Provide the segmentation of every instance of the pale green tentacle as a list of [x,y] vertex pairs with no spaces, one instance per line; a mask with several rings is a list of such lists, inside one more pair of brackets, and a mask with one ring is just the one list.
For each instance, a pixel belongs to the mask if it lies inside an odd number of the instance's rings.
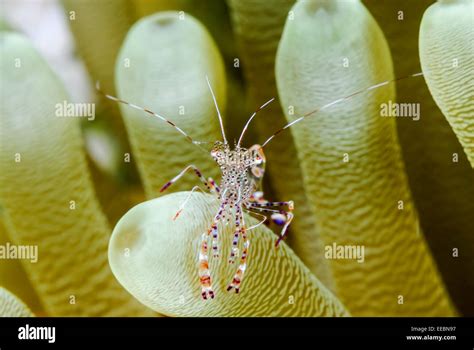
[[[276,236],[263,225],[248,232],[250,243],[248,263],[240,293],[227,292],[226,288],[237,268],[236,264],[229,264],[226,258],[230,252],[233,225],[222,226],[220,232],[221,257],[210,260],[215,299],[204,301],[201,296],[198,274],[198,254],[201,235],[208,230],[212,218],[220,204],[213,196],[194,193],[186,208],[176,221],[172,220],[174,213],[189,193],[180,192],[142,203],[130,210],[120,221],[115,228],[110,242],[109,259],[113,271],[120,283],[133,295],[144,304],[154,310],[169,316],[348,316],[347,312],[338,300],[301,262],[286,244],[281,244],[279,248],[275,249]],[[257,220],[246,216],[247,227],[256,224]]]
[[10,225],[10,237],[15,244],[38,246],[38,260],[35,264],[27,261],[23,265],[43,304],[48,315],[68,316],[133,315],[153,315],[150,311],[140,305],[120,287],[111,273],[107,263],[107,246],[110,229],[96,199],[86,164],[78,118],[63,117],[58,113],[57,105],[69,99],[57,78],[27,40],[17,34],[2,34],[0,38],[1,51],[0,70],[3,85],[8,86],[8,90],[2,89],[0,137],[0,198]]
[[[391,86],[358,96],[310,117],[292,128],[299,153],[308,194],[321,227],[321,234],[326,244],[365,247],[365,256],[362,262],[351,259],[339,259],[327,249],[336,285],[336,293],[354,315],[452,315],[454,311],[420,231],[416,212],[411,200],[397,139],[394,120],[380,115],[383,103],[394,99],[394,90]],[[391,59],[386,41],[376,23],[359,1],[312,1],[297,3],[293,8],[295,19],[287,21],[278,52],[276,69],[279,93],[284,109],[292,105],[298,112],[294,115],[286,115],[289,121],[296,119],[298,115],[361,89],[393,77]]]

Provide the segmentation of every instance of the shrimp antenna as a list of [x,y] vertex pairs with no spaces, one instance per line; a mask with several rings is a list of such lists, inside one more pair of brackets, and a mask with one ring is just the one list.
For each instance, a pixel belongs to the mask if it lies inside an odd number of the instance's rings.
[[243,129],[238,141],[237,146],[237,147],[240,146],[241,142],[246,131],[250,123],[259,111],[266,107],[268,105],[276,99],[273,97],[262,105],[257,109],[255,111],[248,120]]
[[208,153],[209,152],[200,145],[202,144],[211,143],[213,142],[205,142],[197,141],[193,139],[185,132],[179,127],[171,121],[160,115],[146,108],[130,103],[126,101],[110,95],[106,93],[101,90],[99,81],[96,81],[96,87],[97,91],[101,93],[106,98],[116,102],[121,103],[130,107],[147,113],[152,116],[156,117],[161,120],[167,123],[184,136],[185,136],[188,141],[195,145],[204,152]]
[[226,144],[228,143],[226,138],[224,129],[223,120],[218,107],[217,103],[216,98],[213,91],[207,75],[206,74],[206,78],[207,84],[211,93],[215,107],[217,111],[218,116],[222,134],[224,143]]
[[261,147],[265,147],[272,139],[284,130],[289,128],[295,124],[300,122],[306,118],[323,110],[337,104],[350,99],[358,95],[371,90],[377,89],[386,85],[402,80],[409,78],[414,77],[422,76],[424,73],[420,72],[389,80],[387,80],[355,92],[351,94],[333,101],[305,114],[294,120],[278,130],[263,143]]

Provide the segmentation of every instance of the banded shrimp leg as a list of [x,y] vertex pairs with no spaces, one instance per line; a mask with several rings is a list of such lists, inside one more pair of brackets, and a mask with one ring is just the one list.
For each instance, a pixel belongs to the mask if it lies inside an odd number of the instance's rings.
[[[286,238],[288,232],[288,228],[294,218],[294,214],[292,212],[294,209],[294,202],[290,200],[291,201],[277,202],[271,202],[259,197],[253,197],[250,203],[246,204],[246,209],[253,213],[252,210],[257,210],[260,212],[265,212],[272,213],[271,217],[273,222],[280,226],[283,226],[282,230],[278,239],[275,244],[277,248],[280,242]],[[273,209],[273,207],[280,207],[283,206],[287,206],[289,211]]]
[[[262,225],[267,220],[266,216],[255,212],[251,212],[248,205],[244,205],[243,209],[241,204],[239,204],[236,214],[236,230],[233,238],[231,255],[229,262],[233,263],[236,256],[236,251],[238,244],[239,236],[242,236],[243,244],[242,254],[240,258],[240,263],[231,283],[227,286],[227,292],[234,288],[236,293],[239,293],[247,266],[247,259],[249,251],[250,243],[248,232]],[[258,223],[246,229],[245,220],[243,214],[243,210],[245,208],[247,212],[261,216],[263,219]],[[293,214],[287,213],[292,216],[288,220],[277,243],[284,237],[284,233],[293,218]],[[292,202],[284,202],[290,205],[291,211],[293,208]],[[279,211],[263,208],[263,210],[266,210],[278,212]]]
[[[236,225],[239,219],[239,228],[236,227],[236,232],[237,236],[234,235],[233,245],[233,249],[237,247],[239,236],[241,236],[243,241],[243,246],[242,253],[240,259],[240,263],[235,273],[231,283],[228,285],[227,290],[228,291],[235,289],[235,293],[239,293],[241,284],[243,280],[245,271],[247,267],[247,260],[250,241],[247,234],[247,230],[245,226],[245,222],[242,210],[242,204],[239,203],[237,206],[236,217]],[[231,259],[234,252],[233,250],[231,254]]]
[[[201,172],[196,166],[191,164],[186,167],[177,175],[172,179],[163,185],[161,189],[160,188],[160,193],[164,192],[167,189],[173,184],[175,183],[185,175],[185,173],[191,169],[193,170],[195,174],[206,187],[210,193],[218,195],[220,191],[219,187],[214,180],[210,176],[206,181],[206,179]],[[183,210],[187,202],[188,202],[195,190],[200,190],[204,193],[206,192],[198,186],[194,186],[187,198],[183,202],[180,206],[178,210],[172,220],[176,220],[177,218]]]
[[208,248],[209,239],[212,235],[213,238],[213,244],[212,248],[214,252],[214,256],[218,255],[217,248],[217,244],[214,244],[217,240],[218,222],[220,221],[222,213],[225,207],[223,202],[222,202],[210,228],[206,232],[202,234],[201,239],[199,257],[199,268],[198,272],[201,289],[201,294],[203,299],[206,300],[209,298],[213,299],[215,295],[212,286],[212,280],[210,272]]
[[209,257],[208,250],[209,238],[212,237],[212,248],[214,257],[219,257],[218,244],[218,224],[222,219],[223,214],[225,211],[228,204],[228,199],[225,198],[226,190],[224,190],[220,195],[221,203],[211,226],[207,231],[208,232],[202,234],[201,239],[199,257],[199,267],[198,271],[199,279],[202,291],[201,294],[203,299],[206,300],[209,298],[213,299],[215,295],[212,286],[212,280],[209,268]]

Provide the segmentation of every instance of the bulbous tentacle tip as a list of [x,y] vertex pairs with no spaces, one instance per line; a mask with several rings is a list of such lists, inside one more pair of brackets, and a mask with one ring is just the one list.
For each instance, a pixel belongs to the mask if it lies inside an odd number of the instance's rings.
[[27,306],[18,298],[7,290],[1,287],[0,288],[0,317],[29,317],[34,316]]
[[313,14],[321,10],[330,11],[334,11],[338,5],[337,2],[339,1],[331,0],[313,0],[311,1],[305,1],[304,4],[304,8],[307,13]]
[[[109,246],[109,263],[116,278],[136,299],[159,313],[170,316],[253,316],[257,307],[264,314],[279,315],[279,305],[288,304],[285,295],[296,292],[305,294],[300,304],[290,312],[294,316],[341,316],[347,314],[341,303],[308,271],[287,245],[282,245],[277,255],[271,247],[274,241],[274,233],[262,225],[251,231],[252,249],[248,250],[249,244],[244,244],[237,271],[234,266],[214,258],[207,260],[210,249],[208,228],[219,206],[218,200],[214,196],[194,193],[182,215],[182,220],[176,221],[171,220],[172,215],[190,192],[179,192],[157,198],[137,205],[122,217],[113,231]],[[219,242],[222,251],[231,251],[235,227],[222,225],[219,235]],[[300,277],[295,281],[281,283],[281,276],[289,272]],[[258,220],[246,215],[244,221],[250,225],[256,225]],[[233,290],[240,295],[218,292],[225,289]],[[175,303],[176,296],[182,296],[186,303]],[[215,300],[202,307],[203,300]],[[243,294],[241,286],[242,280],[245,285]],[[233,273],[233,278],[230,284],[228,278]],[[123,254],[127,248],[130,254]],[[270,262],[267,268],[262,266]],[[199,254],[195,251],[200,248]]]
[[427,85],[434,100],[443,113],[459,140],[472,166],[474,167],[474,101],[472,97],[474,89],[472,84],[466,84],[469,76],[474,69],[474,62],[472,58],[472,43],[474,39],[474,34],[472,28],[472,1],[456,0],[449,1],[445,0],[431,5],[425,12],[421,22],[419,36],[419,52],[421,65]]
[[462,2],[466,3],[472,1],[470,0],[437,0],[437,2],[443,4],[447,4],[462,3]]

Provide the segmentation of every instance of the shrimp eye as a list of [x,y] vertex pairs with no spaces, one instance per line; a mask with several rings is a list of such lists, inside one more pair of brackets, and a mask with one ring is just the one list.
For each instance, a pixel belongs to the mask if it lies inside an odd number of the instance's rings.
[[249,149],[252,153],[254,161],[258,164],[261,164],[265,162],[265,155],[264,155],[262,147],[258,145],[254,145]]

